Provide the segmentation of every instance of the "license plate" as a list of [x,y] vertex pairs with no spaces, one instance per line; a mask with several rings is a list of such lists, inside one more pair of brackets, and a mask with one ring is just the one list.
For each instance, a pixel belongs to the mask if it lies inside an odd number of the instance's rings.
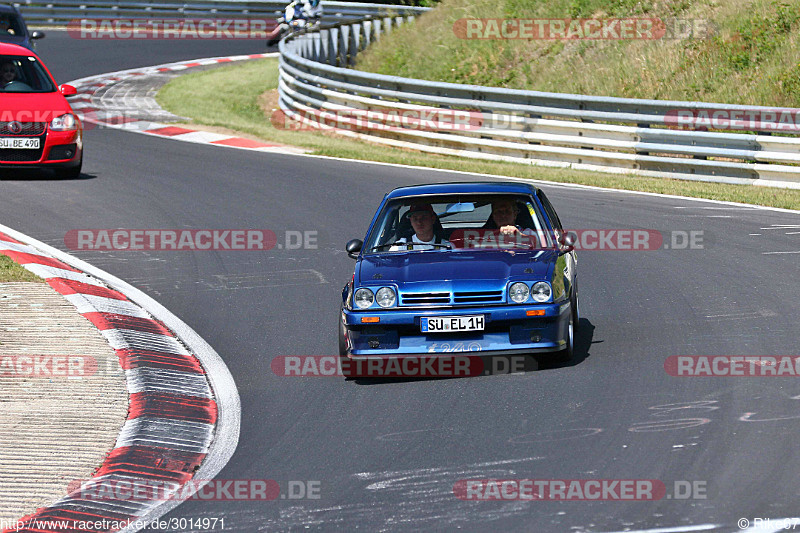
[[0,149],[38,149],[40,146],[40,138],[0,138]]
[[477,315],[475,316],[455,316],[433,317],[423,317],[421,320],[421,331],[427,333],[450,332],[477,331],[484,331],[484,315]]

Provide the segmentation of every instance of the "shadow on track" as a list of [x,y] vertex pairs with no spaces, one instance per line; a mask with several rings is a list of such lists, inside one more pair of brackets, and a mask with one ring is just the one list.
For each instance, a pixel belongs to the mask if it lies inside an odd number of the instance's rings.
[[[592,344],[595,327],[588,319],[582,317],[574,341],[574,353],[572,359],[567,362],[557,361],[557,354],[547,354],[512,356],[480,356],[484,371],[476,375],[464,376],[429,377],[347,377],[345,381],[351,381],[359,385],[379,385],[426,381],[461,379],[466,379],[499,375],[518,374],[576,366],[590,357],[590,349]],[[476,352],[465,352],[461,354],[452,354],[456,356],[460,355],[476,357]]]
[[576,332],[574,342],[574,353],[572,359],[566,362],[558,361],[547,355],[542,355],[536,356],[539,360],[539,370],[547,370],[575,366],[581,363],[590,356],[590,349],[592,344],[604,342],[602,341],[593,341],[595,327],[587,318],[580,318],[579,327]]
[[79,181],[92,179],[96,179],[97,175],[82,172],[78,178],[67,178],[59,177],[53,169],[17,169],[5,167],[0,169],[0,181],[6,182],[13,181]]

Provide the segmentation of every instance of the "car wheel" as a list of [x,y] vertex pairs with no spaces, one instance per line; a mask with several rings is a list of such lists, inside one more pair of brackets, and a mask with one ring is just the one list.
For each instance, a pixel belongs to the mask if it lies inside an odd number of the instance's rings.
[[565,348],[559,352],[557,359],[560,362],[569,362],[572,360],[574,353],[574,313],[570,313],[567,335],[567,344]]
[[347,357],[347,348],[346,331],[345,327],[340,318],[339,321],[339,357]]
[[56,175],[59,179],[76,179],[80,176],[82,168],[82,159],[77,165],[72,167],[55,169]]
[[579,298],[577,290],[577,284],[576,282],[574,289],[571,301],[573,328],[576,332],[578,328],[580,321]]

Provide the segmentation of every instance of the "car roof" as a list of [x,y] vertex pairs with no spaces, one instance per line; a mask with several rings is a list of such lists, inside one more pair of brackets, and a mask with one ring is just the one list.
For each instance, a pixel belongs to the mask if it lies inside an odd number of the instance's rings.
[[19,55],[39,57],[29,49],[19,45],[10,43],[0,42],[0,55]]
[[400,187],[393,190],[387,195],[387,199],[428,195],[467,193],[495,193],[518,194],[536,194],[537,188],[531,184],[522,182],[514,182],[492,181],[490,182],[455,182],[428,184]]
[[0,13],[5,13],[3,14],[10,13],[17,14],[17,11],[15,7],[7,4],[0,4]]

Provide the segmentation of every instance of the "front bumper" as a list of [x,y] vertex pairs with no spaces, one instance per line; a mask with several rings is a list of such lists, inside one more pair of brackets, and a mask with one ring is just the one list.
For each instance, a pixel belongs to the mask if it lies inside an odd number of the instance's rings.
[[[430,309],[414,308],[394,308],[386,310],[353,311],[344,309],[340,317],[347,331],[348,356],[353,357],[383,355],[387,356],[419,354],[438,355],[472,352],[476,355],[502,355],[561,351],[567,346],[570,305],[569,300],[557,303],[538,305],[509,305],[490,307],[455,307]],[[420,321],[421,317],[484,315],[485,330],[481,332],[460,332],[422,333]],[[526,316],[527,310],[545,310],[544,316]],[[362,317],[378,317],[379,323],[362,323]]]
[[[7,168],[64,168],[73,167],[79,164],[82,158],[82,130],[62,132],[53,131],[48,128],[43,134],[35,136],[40,138],[41,146],[38,150],[16,149],[0,149],[0,166]],[[15,137],[3,136],[10,138]]]

